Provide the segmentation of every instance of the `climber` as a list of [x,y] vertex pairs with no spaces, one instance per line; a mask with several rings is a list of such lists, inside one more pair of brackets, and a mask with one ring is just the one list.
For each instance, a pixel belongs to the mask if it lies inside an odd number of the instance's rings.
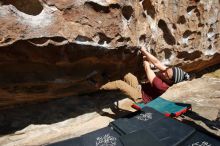
[[[140,51],[143,56],[143,64],[146,75],[149,82],[140,85],[137,78],[133,75],[129,73],[124,76],[124,81],[122,80],[118,80],[110,82],[100,87],[101,90],[120,90],[127,95],[135,102],[137,103],[142,102],[146,103],[154,99],[162,94],[171,86],[176,83],[178,83],[185,80],[189,80],[189,74],[185,72],[181,69],[177,67],[175,67],[169,68],[164,65],[155,57],[151,54],[143,47],[142,48],[141,46]],[[156,68],[160,70],[158,73],[154,73],[154,72],[151,68],[150,64],[153,64]]]

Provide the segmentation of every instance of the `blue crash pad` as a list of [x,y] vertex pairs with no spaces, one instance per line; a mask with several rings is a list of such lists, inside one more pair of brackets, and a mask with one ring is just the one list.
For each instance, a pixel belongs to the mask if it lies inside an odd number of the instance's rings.
[[171,117],[175,117],[179,116],[184,113],[191,109],[191,105],[190,104],[176,103],[169,101],[161,97],[159,97],[146,104],[144,103],[136,103],[132,105],[132,107],[138,110],[142,110],[145,107],[150,107],[164,114],[165,114],[165,116]]

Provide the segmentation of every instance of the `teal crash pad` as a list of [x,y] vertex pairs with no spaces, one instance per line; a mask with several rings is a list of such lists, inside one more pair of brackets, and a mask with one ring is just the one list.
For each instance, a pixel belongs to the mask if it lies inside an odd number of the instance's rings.
[[169,101],[161,97],[157,97],[157,98],[146,104],[144,103],[136,103],[132,105],[132,107],[138,110],[141,110],[145,108],[143,107],[150,107],[164,114],[166,115],[164,116],[173,117],[177,117],[191,109],[191,105],[189,104],[179,103],[175,103],[171,101]]

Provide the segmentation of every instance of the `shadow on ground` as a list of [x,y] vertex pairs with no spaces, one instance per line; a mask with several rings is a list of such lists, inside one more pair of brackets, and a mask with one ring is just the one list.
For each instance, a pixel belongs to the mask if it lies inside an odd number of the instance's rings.
[[[65,120],[76,117],[83,114],[93,112],[97,112],[104,116],[108,116],[112,118],[117,118],[124,115],[129,113],[129,111],[122,110],[117,107],[114,103],[121,99],[127,97],[121,93],[117,91],[105,92],[100,92],[89,95],[76,96],[63,98],[41,103],[24,105],[16,107],[12,109],[6,109],[0,112],[0,135],[4,135],[12,133],[16,131],[21,130],[29,125],[34,124],[51,124],[64,121]],[[114,114],[108,114],[102,111],[103,108],[111,108]]]
[[[182,122],[195,128],[200,131],[205,133],[217,139],[219,139],[220,137],[210,132],[202,126],[198,124],[202,122],[203,123],[208,127],[213,130],[220,130],[220,120],[218,119],[217,119],[213,121],[212,121],[201,116],[197,113],[192,111],[189,111],[186,113],[182,116],[181,115],[181,120]],[[196,121],[200,121],[201,122],[196,122]]]

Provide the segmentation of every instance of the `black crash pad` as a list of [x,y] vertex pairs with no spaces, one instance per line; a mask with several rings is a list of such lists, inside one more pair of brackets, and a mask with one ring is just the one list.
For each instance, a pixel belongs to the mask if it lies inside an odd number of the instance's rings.
[[148,126],[147,129],[151,134],[158,138],[160,142],[168,146],[173,146],[177,145],[182,141],[188,137],[190,137],[196,130],[190,126],[184,124],[178,121],[171,118],[164,118]]
[[153,123],[154,123],[164,118],[167,118],[164,115],[155,110],[151,108],[148,108],[148,110],[145,109],[145,111],[139,111],[132,114],[132,117],[131,115],[127,116],[129,117],[121,118],[110,123],[110,126],[115,130],[121,135],[127,134],[143,129],[145,127],[147,127]]
[[83,141],[83,146],[123,146],[120,141],[119,138],[119,133],[118,135],[115,131],[114,132],[112,128],[108,127],[104,128],[103,128],[99,130],[86,134],[82,136],[81,137],[82,143]]
[[84,135],[78,138],[75,138],[59,142],[49,145],[50,146],[123,146],[120,141],[119,139],[119,135],[109,127],[105,127],[105,128],[100,129],[90,133]]
[[185,139],[191,135],[195,132],[195,129],[178,121],[171,118],[166,117],[162,114],[150,108],[144,108],[145,111],[137,114],[132,117],[119,119],[110,123],[110,126],[121,135],[126,135],[135,132],[137,132],[144,129],[145,130],[155,137],[162,143],[167,146],[177,145],[177,144]]
[[151,135],[148,131],[144,130],[139,130],[141,131],[137,131],[126,135],[121,136],[120,139],[123,145],[126,146],[166,146],[160,142],[155,136]]
[[192,135],[184,140],[183,142],[178,145],[179,146],[220,146],[220,141],[205,134],[197,131],[198,132],[196,132]]

